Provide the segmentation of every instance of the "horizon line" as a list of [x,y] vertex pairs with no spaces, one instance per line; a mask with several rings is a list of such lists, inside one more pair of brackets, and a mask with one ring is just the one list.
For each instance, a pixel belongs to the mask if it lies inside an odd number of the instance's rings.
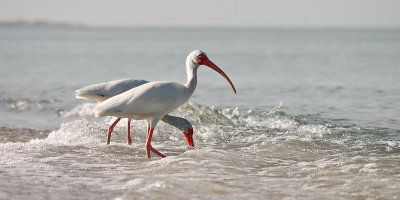
[[324,29],[351,29],[355,30],[359,29],[374,30],[380,29],[383,30],[387,29],[390,30],[396,30],[400,29],[400,26],[370,25],[182,25],[174,24],[164,25],[159,25],[151,24],[153,25],[131,24],[122,25],[112,24],[93,24],[79,23],[53,20],[46,20],[38,19],[34,20],[28,19],[17,19],[15,20],[0,20],[0,26],[10,25],[9,26],[15,25],[26,26],[51,26],[74,27],[97,28],[128,28],[151,29],[155,29],[159,28],[166,29],[198,29],[202,28],[217,29],[317,29],[315,30]]

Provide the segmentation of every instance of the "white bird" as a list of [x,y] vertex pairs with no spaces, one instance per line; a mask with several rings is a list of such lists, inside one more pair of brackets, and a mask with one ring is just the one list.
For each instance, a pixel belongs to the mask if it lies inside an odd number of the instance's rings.
[[205,65],[213,69],[222,75],[229,83],[236,94],[236,90],[233,84],[229,78],[219,67],[209,60],[205,53],[199,50],[195,50],[189,54],[186,60],[187,77],[187,81],[184,85],[173,82],[163,81],[157,81],[144,84],[112,97],[96,105],[95,112],[95,117],[110,116],[114,116],[120,118],[126,118],[138,120],[146,120],[147,124],[146,154],[149,159],[151,157],[150,152],[151,151],[161,157],[166,157],[164,155],[152,147],[151,142],[153,132],[159,120],[172,111],[187,101],[191,96],[196,88],[197,80],[197,70],[200,65]]
[[[76,90],[76,98],[79,98],[93,100],[98,102],[102,102],[107,99],[111,97],[122,93],[128,90],[136,87],[143,84],[148,83],[148,81],[144,80],[126,79],[122,79],[124,80],[119,80],[96,84],[92,85]],[[169,124],[181,130],[189,146],[194,146],[193,137],[193,128],[189,121],[183,118],[174,116],[167,115],[162,118],[164,122]],[[132,140],[130,134],[130,125],[131,119],[128,119],[127,132],[127,143],[130,144]],[[110,142],[111,134],[114,126],[110,127],[107,136],[107,144],[111,143]],[[119,122],[121,118],[117,118],[113,124],[115,125]]]

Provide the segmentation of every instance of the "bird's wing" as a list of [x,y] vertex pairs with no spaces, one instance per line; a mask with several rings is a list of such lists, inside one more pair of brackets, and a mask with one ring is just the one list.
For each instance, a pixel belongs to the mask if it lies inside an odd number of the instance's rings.
[[96,84],[92,85],[76,90],[76,98],[80,98],[94,100],[100,102],[101,102],[113,96],[120,94],[133,88],[139,86],[148,82],[148,81],[144,80],[128,79],[124,79],[122,80],[111,81],[109,82]]
[[146,84],[145,84],[129,90],[123,93],[110,98],[99,104],[96,107],[95,113],[96,117],[107,116],[126,117],[134,119],[144,118],[148,116],[164,116],[185,102],[186,94],[186,88],[180,84],[172,82],[151,82]]

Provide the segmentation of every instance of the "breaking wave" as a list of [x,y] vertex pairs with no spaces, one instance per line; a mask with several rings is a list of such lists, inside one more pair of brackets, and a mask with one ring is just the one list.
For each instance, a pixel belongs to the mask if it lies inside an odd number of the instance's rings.
[[[340,146],[346,150],[358,150],[372,145],[381,152],[398,152],[400,147],[397,130],[374,128],[362,128],[355,125],[344,124],[340,125],[325,119],[321,119],[313,115],[305,115],[291,116],[282,111],[282,104],[263,110],[258,110],[234,108],[224,108],[210,107],[191,102],[187,102],[170,114],[180,116],[189,120],[194,128],[194,138],[196,147],[235,148],[235,147],[264,148],[270,144],[284,143],[300,146],[308,145],[320,148],[336,148]],[[60,112],[60,117],[77,117],[78,119],[62,124],[59,130],[51,132],[43,142],[78,145],[83,144],[101,144],[105,143],[107,128],[116,118],[110,117],[98,119],[93,117],[94,103],[82,103],[70,109]],[[185,146],[185,140],[179,130],[160,121],[155,130],[153,142],[172,147]],[[133,120],[131,126],[133,141],[143,145],[146,139],[146,125],[144,121],[137,121]],[[126,122],[124,118],[115,128],[112,137],[112,144],[126,144]],[[38,138],[35,142],[43,140]]]
[[10,109],[14,111],[26,111],[32,109],[38,108],[42,108],[43,106],[57,102],[59,101],[55,99],[48,99],[34,100],[26,98],[17,99],[13,98],[0,98],[0,104],[3,104]]
[[[94,104],[81,104],[69,110],[65,110],[60,116],[66,119],[77,118],[62,124],[58,130],[49,132],[47,136],[33,137],[34,131],[26,131],[32,139],[27,142],[0,142],[1,165],[9,174],[18,174],[27,182],[35,182],[37,173],[47,174],[40,179],[46,182],[56,182],[57,188],[52,185],[36,186],[35,190],[44,193],[50,190],[59,191],[59,185],[68,185],[70,180],[74,181],[73,187],[84,185],[92,189],[101,187],[103,191],[108,191],[107,196],[119,199],[146,199],[151,191],[153,197],[176,198],[180,190],[191,193],[191,197],[212,198],[219,194],[227,194],[232,199],[250,198],[255,199],[263,199],[270,194],[265,188],[265,184],[279,192],[287,193],[285,187],[295,188],[297,192],[312,190],[304,199],[319,197],[323,198],[327,188],[334,190],[342,190],[362,197],[365,184],[356,177],[367,175],[369,183],[385,179],[396,189],[400,186],[392,175],[398,172],[399,167],[389,160],[399,160],[400,146],[399,130],[377,128],[363,128],[355,125],[331,123],[326,119],[321,119],[313,115],[302,115],[292,116],[284,112],[281,104],[264,110],[210,107],[188,102],[170,114],[187,118],[193,124],[195,148],[187,146],[181,132],[171,126],[161,122],[156,127],[152,142],[153,147],[168,156],[162,160],[157,157],[150,159],[145,158],[146,125],[144,121],[131,121],[132,145],[126,145],[126,120],[122,120],[113,130],[110,146],[105,145],[108,125],[116,119],[109,117],[98,119],[92,117],[91,111]],[[396,196],[396,190],[388,190],[383,193],[374,193],[371,197],[384,198]],[[97,193],[88,193],[89,199],[96,199],[104,197]],[[300,193],[289,193],[291,198],[296,198]],[[352,177],[349,182],[343,182],[343,177]],[[23,133],[25,131],[14,130],[10,134]],[[14,191],[12,183],[6,190]],[[231,189],[231,184],[237,185],[235,190]],[[373,185],[369,185],[367,189],[373,189]],[[189,180],[197,181],[192,183],[188,185]],[[23,198],[29,197],[21,194]]]
[[[321,138],[332,133],[331,129],[325,124],[305,124],[298,121],[284,113],[281,109],[281,104],[264,111],[244,110],[237,108],[221,108],[209,107],[192,102],[188,102],[177,109],[170,115],[180,116],[189,120],[195,128],[195,140],[200,143],[225,144],[250,144],[261,143],[270,140],[295,138],[301,140],[309,140],[315,138]],[[83,130],[94,136],[96,131],[102,132],[102,138],[107,130],[107,126],[115,119],[111,117],[107,117],[102,121],[89,122],[93,117],[93,113],[94,103],[84,103],[76,106],[69,110],[63,111],[59,114],[63,117],[69,117],[73,116],[83,118],[78,120],[64,124],[60,128],[59,132],[71,132]],[[156,129],[156,138],[170,140],[175,140],[184,139],[178,133],[180,132],[173,127],[160,122]],[[145,121],[133,121],[131,125],[133,130],[141,133],[134,136],[141,140],[145,140]],[[117,141],[124,140],[124,133],[126,130],[126,121],[121,121],[114,130],[116,133]],[[49,137],[58,132],[56,131],[49,135]],[[91,132],[86,130],[93,130]]]

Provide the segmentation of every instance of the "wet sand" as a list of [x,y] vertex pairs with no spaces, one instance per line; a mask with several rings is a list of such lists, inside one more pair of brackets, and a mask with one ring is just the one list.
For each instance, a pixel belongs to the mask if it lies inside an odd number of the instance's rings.
[[49,131],[42,131],[26,128],[14,128],[4,127],[0,127],[0,143],[15,142],[27,142],[32,139],[42,139],[47,137],[49,133]]

